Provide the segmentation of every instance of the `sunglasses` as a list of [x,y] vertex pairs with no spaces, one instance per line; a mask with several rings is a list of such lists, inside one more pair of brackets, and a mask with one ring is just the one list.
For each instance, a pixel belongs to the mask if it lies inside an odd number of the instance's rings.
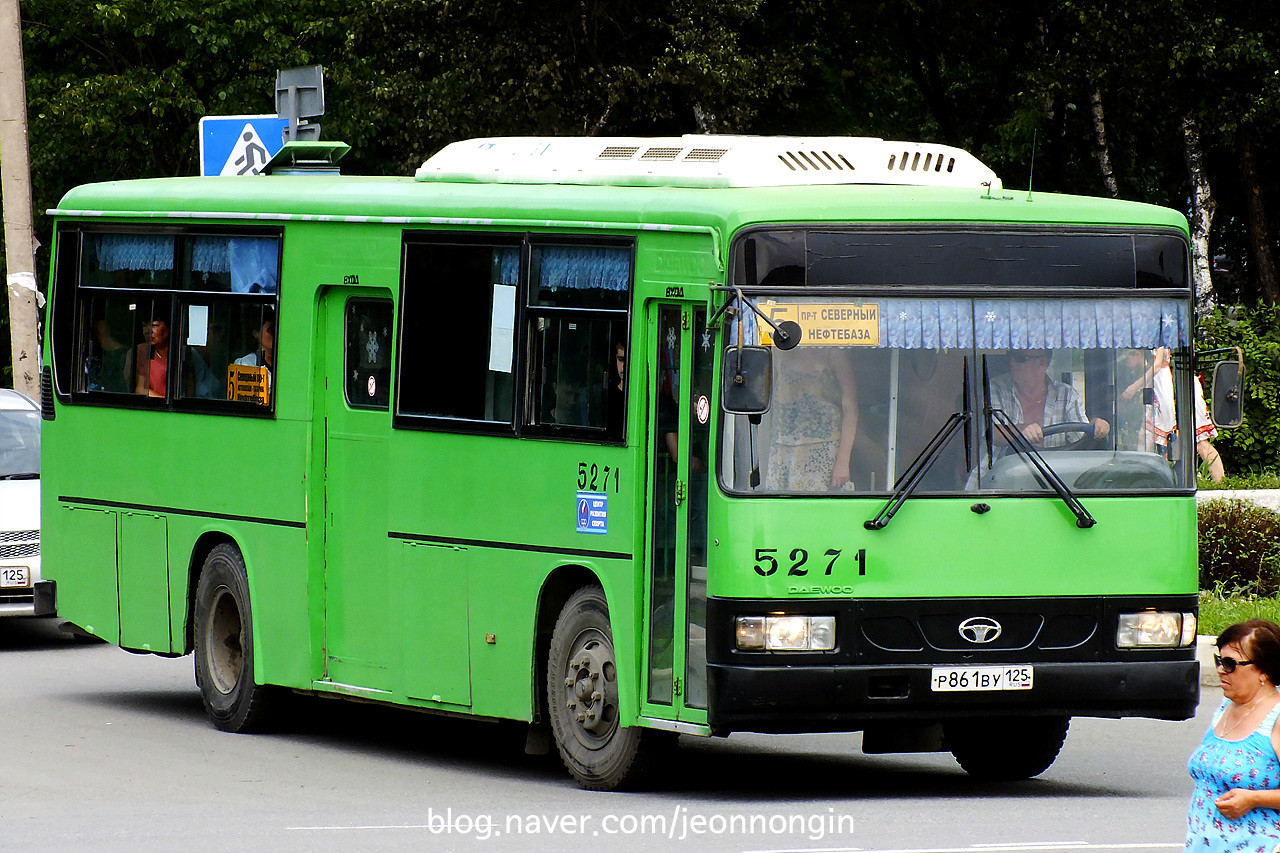
[[1229,674],[1235,671],[1238,666],[1245,666],[1252,665],[1254,661],[1238,660],[1229,656],[1225,657],[1214,654],[1213,658],[1215,666],[1222,669]]

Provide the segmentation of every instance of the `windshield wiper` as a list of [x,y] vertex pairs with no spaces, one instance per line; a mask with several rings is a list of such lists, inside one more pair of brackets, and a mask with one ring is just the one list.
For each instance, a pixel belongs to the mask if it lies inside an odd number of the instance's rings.
[[963,367],[963,386],[962,411],[951,414],[926,446],[898,479],[894,493],[886,504],[874,518],[864,521],[864,527],[869,530],[883,529],[905,502],[914,492],[957,431],[964,428],[965,440],[966,471],[972,467],[972,452],[968,425],[972,419],[972,409],[970,397],[970,383],[966,356]]
[[993,464],[993,426],[998,429],[1014,452],[1028,460],[1076,517],[1076,527],[1086,529],[1095,525],[1096,521],[1054,469],[1048,464],[1004,410],[992,407],[987,360],[984,354],[982,362],[984,405],[983,409],[986,440],[988,472]]
[[0,480],[16,480],[39,479],[41,475],[37,472],[19,472],[21,473],[4,474],[0,474]]

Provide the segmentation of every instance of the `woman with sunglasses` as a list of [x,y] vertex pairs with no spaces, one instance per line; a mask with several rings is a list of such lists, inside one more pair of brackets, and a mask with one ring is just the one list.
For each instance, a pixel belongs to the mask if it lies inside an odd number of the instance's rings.
[[1189,759],[1189,771],[1195,784],[1189,806],[1186,850],[1201,853],[1271,853],[1280,842],[1280,730],[1276,725],[1280,712],[1280,694],[1275,687],[1280,674],[1280,627],[1268,620],[1254,619],[1230,626],[1216,639],[1219,652],[1214,657],[1224,697],[1202,742]]

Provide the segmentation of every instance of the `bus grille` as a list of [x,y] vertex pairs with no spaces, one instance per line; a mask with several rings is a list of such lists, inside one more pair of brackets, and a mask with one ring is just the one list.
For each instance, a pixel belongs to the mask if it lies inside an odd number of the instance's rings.
[[6,544],[0,544],[0,560],[10,560],[14,559],[39,556],[40,550],[38,542],[26,542],[28,543]]

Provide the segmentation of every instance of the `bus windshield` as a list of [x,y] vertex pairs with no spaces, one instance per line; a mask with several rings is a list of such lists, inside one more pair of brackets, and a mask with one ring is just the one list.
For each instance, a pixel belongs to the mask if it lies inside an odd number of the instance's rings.
[[[862,298],[763,297],[756,304],[773,321],[795,320],[803,330],[802,344],[789,351],[773,349],[772,406],[757,426],[741,415],[726,419],[720,474],[726,490],[759,494],[851,495],[888,492],[954,413],[966,416],[967,427],[943,448],[915,493],[1048,491],[1050,487],[998,426],[1012,423],[1073,491],[1177,489],[1188,487],[1192,475],[1186,446],[1179,446],[1177,422],[1190,416],[1181,410],[1189,377],[1171,367],[1168,354],[1187,345],[1189,318],[1181,300],[1131,294],[1117,297],[1015,299],[866,297]],[[747,322],[749,333],[761,343],[771,343],[768,325]],[[972,392],[966,412],[966,369]]]

